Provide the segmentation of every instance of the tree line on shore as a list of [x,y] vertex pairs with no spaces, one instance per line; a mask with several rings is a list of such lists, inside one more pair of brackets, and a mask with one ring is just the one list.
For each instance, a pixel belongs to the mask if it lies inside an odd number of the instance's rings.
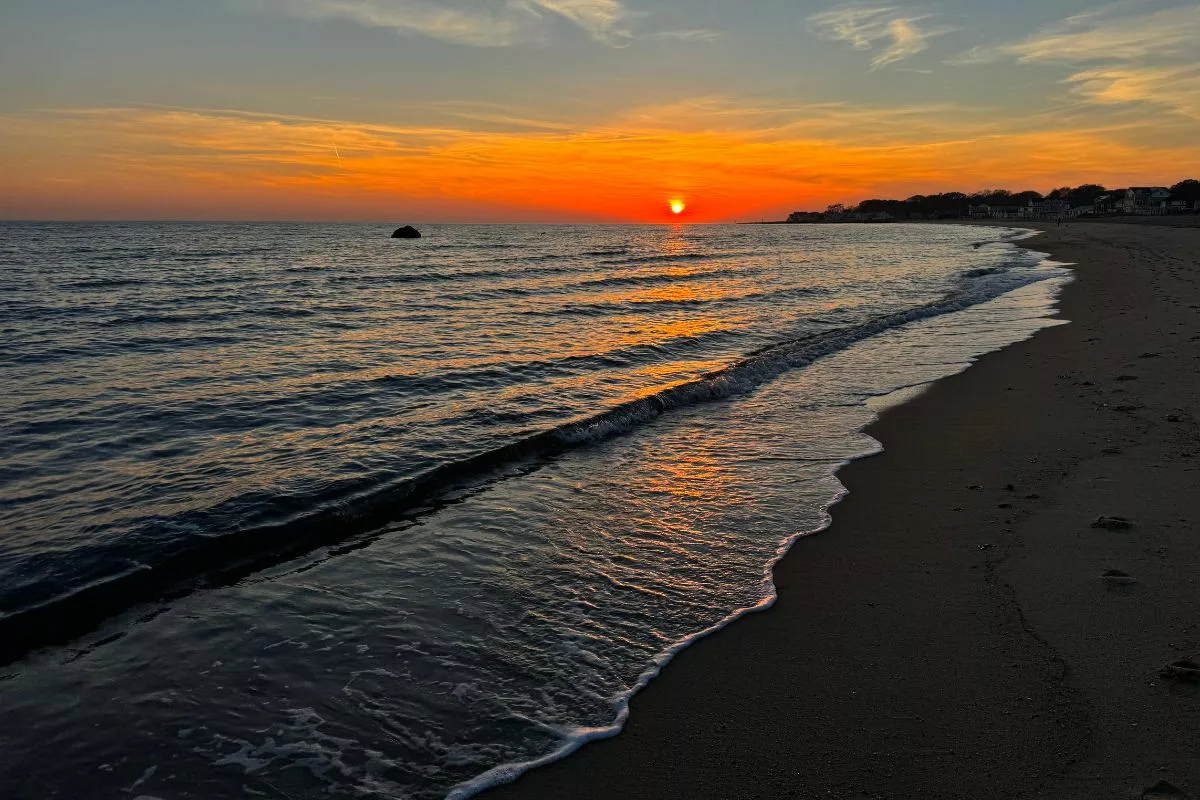
[[[1110,189],[1098,184],[1086,184],[1076,187],[1059,187],[1044,195],[1034,190],[1015,192],[1004,189],[985,190],[972,193],[952,192],[928,195],[915,195],[904,200],[888,199],[867,199],[854,206],[836,204],[827,208],[823,215],[836,216],[848,214],[887,215],[896,219],[919,218],[956,217],[965,215],[969,206],[1028,206],[1031,202],[1066,201],[1071,207],[1090,206],[1106,195],[1124,195],[1126,189]],[[1183,200],[1193,204],[1200,201],[1200,180],[1186,179],[1170,187],[1172,200]]]

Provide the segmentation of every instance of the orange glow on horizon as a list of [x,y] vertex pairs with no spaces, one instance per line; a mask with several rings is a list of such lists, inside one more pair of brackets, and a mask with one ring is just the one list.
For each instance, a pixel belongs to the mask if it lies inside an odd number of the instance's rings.
[[[0,197],[0,217],[37,218],[379,219],[411,221],[568,220],[607,222],[721,222],[781,218],[794,209],[820,210],[830,203],[999,186],[1019,190],[1097,182],[1112,186],[1174,182],[1200,170],[1200,145],[1166,143],[1167,122],[1158,117],[1146,120],[1154,136],[1137,126],[1072,128],[1054,121],[1042,129],[1015,129],[1000,120],[927,113],[918,108],[849,110],[826,106],[766,122],[747,111],[699,100],[692,104],[633,110],[604,124],[565,130],[490,131],[461,128],[403,127],[204,109],[100,108],[0,114],[0,143],[18,157],[4,160],[10,200]],[[843,135],[847,123],[863,132],[851,143]],[[683,200],[703,196],[702,205]]]

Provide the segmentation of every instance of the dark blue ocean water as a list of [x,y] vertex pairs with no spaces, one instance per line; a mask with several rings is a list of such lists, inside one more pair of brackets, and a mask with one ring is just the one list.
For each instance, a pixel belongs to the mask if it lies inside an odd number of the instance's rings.
[[431,226],[420,242],[392,241],[378,225],[0,224],[0,623],[33,645],[57,629],[84,634],[10,665],[0,686],[0,784],[16,796],[277,797],[433,797],[468,793],[620,726],[628,696],[686,641],[773,597],[768,569],[793,537],[819,529],[840,492],[835,468],[876,446],[858,431],[871,417],[867,399],[958,371],[973,357],[1043,328],[1063,270],[1012,244],[1016,231],[935,226]]

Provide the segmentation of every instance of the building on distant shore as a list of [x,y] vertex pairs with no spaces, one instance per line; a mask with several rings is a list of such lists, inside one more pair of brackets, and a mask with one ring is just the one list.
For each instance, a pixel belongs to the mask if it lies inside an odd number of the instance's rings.
[[1094,213],[1097,215],[1104,215],[1120,213],[1123,212],[1126,190],[1120,189],[1101,195],[1095,200],[1094,207]]
[[1126,190],[1123,206],[1124,213],[1139,215],[1156,215],[1169,213],[1169,202],[1171,198],[1171,191],[1164,187],[1132,187]]
[[1028,205],[1022,209],[1021,218],[1029,220],[1047,220],[1078,216],[1079,212],[1073,208],[1069,200],[1053,199],[1031,200]]
[[973,218],[1010,219],[1017,219],[1021,217],[1023,207],[1014,205],[997,205],[982,204],[968,206],[968,215]]

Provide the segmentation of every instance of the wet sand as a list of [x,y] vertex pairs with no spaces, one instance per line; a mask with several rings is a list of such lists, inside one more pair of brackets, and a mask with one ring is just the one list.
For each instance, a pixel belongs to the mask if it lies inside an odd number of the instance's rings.
[[493,798],[1088,798],[1158,797],[1200,797],[1200,685],[1189,666],[1200,654],[1200,227],[1090,223],[1050,226],[1028,245],[1076,266],[1077,279],[1063,293],[1060,316],[1072,321],[984,358],[967,372],[937,383],[913,401],[887,410],[869,432],[885,444],[885,454],[850,465],[839,474],[851,495],[836,508],[830,530],[799,541],[775,572],[780,599],[773,609],[744,619],[683,652],[632,703],[632,718],[620,736],[588,745],[576,754],[485,795]]

